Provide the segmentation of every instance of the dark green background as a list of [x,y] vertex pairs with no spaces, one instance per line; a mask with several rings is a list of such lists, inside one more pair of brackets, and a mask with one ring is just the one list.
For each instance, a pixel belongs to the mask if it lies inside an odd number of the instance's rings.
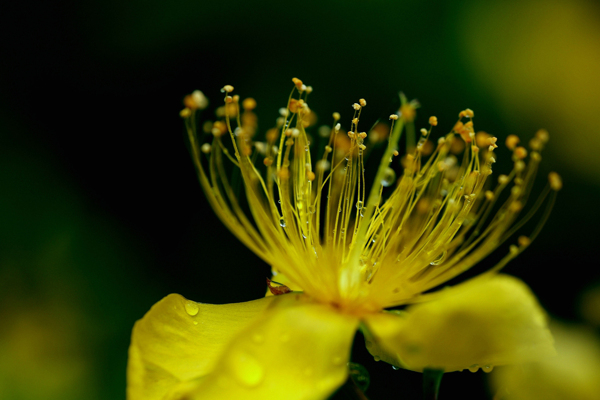
[[[185,144],[182,120],[178,116],[183,95],[199,88],[217,105],[221,96],[218,88],[231,83],[240,95],[256,97],[261,129],[271,127],[291,88],[291,77],[297,76],[315,88],[309,103],[326,124],[333,110],[349,119],[351,104],[363,96],[369,103],[363,115],[365,126],[393,112],[399,89],[423,103],[417,123],[424,126],[428,115],[437,115],[444,130],[449,129],[459,111],[469,106],[476,111],[476,126],[502,138],[513,132],[529,139],[545,120],[543,115],[516,123],[500,113],[493,93],[475,77],[461,38],[464,30],[486,29],[472,16],[465,18],[470,2],[394,1],[168,1],[101,1],[24,4],[3,12],[0,97],[0,352],[0,394],[3,399],[124,399],[127,348],[132,324],[162,297],[173,291],[200,302],[225,303],[255,299],[263,295],[269,268],[242,246],[215,218],[201,191]],[[562,319],[577,320],[578,292],[599,279],[597,256],[600,190],[596,183],[565,168],[551,140],[540,174],[540,189],[550,169],[560,170],[565,182],[552,217],[537,241],[505,270],[526,280],[552,315]],[[371,372],[372,384],[367,393],[372,400],[390,398],[411,399],[420,397],[420,375],[374,362],[358,340],[353,357]],[[465,372],[445,375],[440,398],[490,398],[482,375]],[[509,152],[502,152],[496,171],[509,171]],[[544,122],[543,127],[560,136],[568,132],[556,132]]]

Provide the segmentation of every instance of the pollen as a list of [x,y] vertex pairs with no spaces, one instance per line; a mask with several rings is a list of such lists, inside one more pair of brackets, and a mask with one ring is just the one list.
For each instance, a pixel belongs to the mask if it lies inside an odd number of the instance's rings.
[[[548,175],[549,186],[531,208],[527,204],[541,158],[540,152],[549,139],[544,129],[537,132],[530,152],[518,145],[518,136],[509,135],[504,139],[509,150],[497,148],[497,138],[483,131],[475,132],[473,111],[467,108],[460,112],[458,121],[446,127],[447,134],[434,138],[431,127],[439,125],[436,116],[429,117],[429,129],[415,129],[419,103],[400,94],[401,105],[398,112],[389,116],[391,123],[378,123],[369,131],[359,132],[358,123],[367,103],[363,98],[351,105],[355,112],[345,121],[351,126],[348,131],[342,130],[340,113],[332,113],[333,124],[314,127],[314,115],[305,100],[312,88],[294,77],[291,95],[281,100],[276,124],[262,133],[258,130],[255,99],[249,97],[240,102],[239,97],[230,95],[234,87],[224,85],[225,103],[215,122],[196,121],[194,111],[201,108],[194,94],[185,97],[182,113],[201,185],[217,215],[240,241],[303,292],[315,300],[355,314],[416,302],[432,290],[468,270],[516,233],[518,242],[492,271],[497,271],[532,243],[546,219],[546,213],[531,233],[526,223],[548,197],[550,207],[563,182],[555,171]],[[512,151],[513,169],[492,178],[496,158],[509,157]],[[234,189],[232,181],[241,181],[243,191]],[[406,145],[399,143],[406,136]],[[408,150],[401,155],[399,149]]]

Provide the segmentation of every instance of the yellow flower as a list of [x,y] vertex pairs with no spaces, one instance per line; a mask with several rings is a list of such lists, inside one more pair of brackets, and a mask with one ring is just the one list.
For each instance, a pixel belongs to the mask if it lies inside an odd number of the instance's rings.
[[[473,110],[462,110],[450,133],[433,143],[429,138],[438,121],[434,116],[416,141],[413,123],[418,103],[403,100],[399,112],[390,116],[391,126],[382,131],[381,124],[368,133],[359,130],[361,115],[367,103],[363,98],[353,105],[349,128],[343,131],[338,113],[334,113],[332,127],[319,128],[319,137],[311,137],[307,129],[316,119],[306,100],[312,89],[296,79],[286,107],[281,109],[277,127],[267,131],[265,142],[256,141],[256,101],[232,95],[233,86],[224,86],[225,105],[216,111],[223,119],[202,125],[205,133],[212,136],[212,143],[202,143],[197,127],[199,111],[208,104],[199,91],[187,97],[182,111],[201,185],[214,211],[237,238],[272,267],[276,278],[294,291],[241,304],[211,305],[193,302],[173,293],[159,302],[134,326],[128,364],[128,399],[325,399],[347,379],[350,345],[359,326],[366,338],[366,346],[375,358],[409,370],[438,369],[447,372],[480,367],[487,371],[496,365],[535,360],[553,353],[552,338],[546,326],[545,314],[526,285],[518,279],[496,273],[531,243],[543,225],[561,183],[558,174],[550,173],[548,186],[524,217],[518,218],[530,194],[547,134],[541,130],[531,142],[529,154],[513,134],[505,142],[513,154],[514,168],[508,175],[500,175],[496,187],[490,185],[496,138],[473,129]],[[551,192],[548,208],[530,236],[521,236],[494,268],[468,281],[444,290],[432,291],[472,267],[509,238],[531,218]],[[393,161],[399,154],[396,147],[406,126],[409,153],[400,160],[402,175],[397,181]],[[372,186],[367,185],[365,161],[372,151],[382,154]],[[227,177],[234,169],[242,175],[246,208],[235,195]],[[401,312],[383,311],[396,306],[409,306]],[[386,149],[375,149],[388,136]]]

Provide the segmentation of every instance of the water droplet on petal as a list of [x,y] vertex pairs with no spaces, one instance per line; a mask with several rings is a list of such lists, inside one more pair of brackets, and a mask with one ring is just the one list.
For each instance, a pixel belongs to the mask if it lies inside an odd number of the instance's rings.
[[280,217],[280,226],[284,228],[286,227],[286,225],[285,221],[283,217]]
[[264,369],[257,359],[250,355],[244,352],[239,352],[234,354],[231,365],[232,370],[235,377],[241,384],[251,387],[254,387],[261,383],[264,377]]
[[392,365],[392,369],[394,370],[398,370],[401,368],[394,365]]
[[197,304],[195,302],[191,301],[187,301],[184,306],[186,311],[190,316],[194,316],[198,314],[199,310],[199,308]]
[[198,325],[198,322],[197,321],[193,321],[194,326],[195,325]]
[[474,364],[472,365],[467,369],[471,372],[474,373],[478,371],[479,369],[479,368],[478,364]]
[[376,355],[375,357],[374,355],[374,361],[378,362],[382,359],[380,357]]
[[493,366],[491,365],[485,365],[483,368],[483,370],[484,372],[489,373],[493,370]]

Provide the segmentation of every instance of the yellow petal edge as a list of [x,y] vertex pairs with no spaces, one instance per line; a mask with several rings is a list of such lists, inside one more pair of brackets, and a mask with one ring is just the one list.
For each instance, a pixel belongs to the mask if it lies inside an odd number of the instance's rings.
[[483,276],[445,290],[433,301],[411,306],[404,312],[398,314],[386,312],[365,318],[363,329],[367,348],[374,357],[403,368],[420,372],[427,368],[442,369],[446,372],[481,368],[488,372],[493,366],[534,361],[554,355],[553,339],[547,326],[547,317],[531,291],[521,280],[507,275]]
[[[220,308],[224,306],[197,305],[207,307],[203,314],[211,320],[204,320],[199,310],[197,322],[205,328],[200,331],[184,329],[179,319],[188,316],[186,311],[173,306],[174,301],[184,308],[187,300],[175,294],[163,299],[167,306],[156,305],[135,327],[130,354],[128,400],[153,400],[254,399],[318,400],[325,399],[345,381],[351,345],[359,318],[341,314],[331,307],[312,302],[302,294],[291,293],[245,303],[226,305],[232,308],[226,311]],[[238,313],[236,307],[245,308],[252,307],[253,317],[240,329],[239,325],[232,325],[232,314]],[[154,326],[163,336],[159,337],[156,333],[146,334],[146,346],[141,346],[139,325]],[[149,360],[160,360],[159,370]],[[177,313],[173,324],[168,321],[174,317],[173,312]],[[227,335],[226,339],[221,338],[220,333]]]
[[233,337],[259,317],[273,299],[261,299],[244,303],[216,305],[198,303],[188,300],[177,294],[170,294],[154,305],[141,320],[136,322],[132,334],[127,371],[128,388],[127,393],[127,400],[161,400],[172,387],[180,382],[203,376],[211,372],[223,350]]

